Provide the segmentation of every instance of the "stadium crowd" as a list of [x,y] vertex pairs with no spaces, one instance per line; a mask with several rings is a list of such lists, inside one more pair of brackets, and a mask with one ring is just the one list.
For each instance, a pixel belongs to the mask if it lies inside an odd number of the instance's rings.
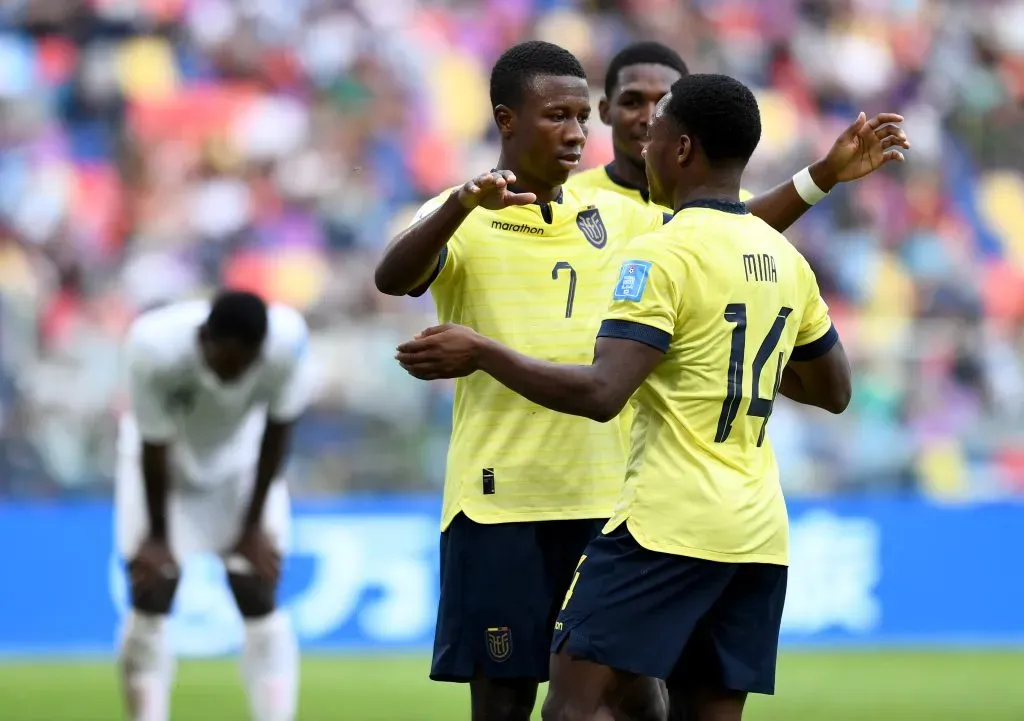
[[[851,411],[836,419],[780,401],[775,407],[771,433],[789,493],[920,492],[954,499],[1024,492],[1024,3],[1008,0],[393,0],[14,0],[0,5],[0,496],[108,492],[123,392],[118,361],[121,334],[134,313],[169,299],[199,295],[223,283],[252,289],[302,309],[312,326],[322,388],[298,435],[293,483],[299,493],[440,488],[450,420],[450,386],[414,382],[392,360],[395,344],[432,321],[432,302],[380,296],[369,272],[388,237],[426,198],[491,166],[497,154],[487,95],[487,69],[506,47],[529,36],[559,42],[585,61],[597,101],[610,55],[634,38],[657,39],[678,49],[693,70],[727,72],[758,88],[765,132],[746,187],[764,190],[820,155],[859,111],[899,110],[914,144],[906,164],[836,191],[788,235],[812,261],[856,368]],[[590,168],[610,159],[609,132],[595,118],[584,160]]]

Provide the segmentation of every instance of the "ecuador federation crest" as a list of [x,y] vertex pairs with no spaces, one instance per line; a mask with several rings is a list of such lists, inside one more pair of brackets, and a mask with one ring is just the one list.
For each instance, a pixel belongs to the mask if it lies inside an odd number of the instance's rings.
[[596,248],[601,249],[606,245],[607,239],[607,231],[599,212],[598,208],[594,206],[590,206],[578,212],[576,220],[576,224],[589,243]]
[[512,650],[512,644],[511,631],[509,627],[493,627],[487,629],[486,634],[487,650],[491,659],[497,662],[502,662],[506,660],[511,656]]

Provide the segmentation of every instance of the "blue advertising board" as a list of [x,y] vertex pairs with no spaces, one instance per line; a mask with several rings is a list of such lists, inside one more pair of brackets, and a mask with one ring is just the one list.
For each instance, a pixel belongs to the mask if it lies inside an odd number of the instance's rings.
[[[1024,546],[1024,504],[937,506],[920,501],[860,500],[792,504],[792,562],[784,628],[784,643],[829,645],[1024,644],[1024,577],[1021,556]],[[348,651],[428,649],[432,635],[438,590],[437,572],[438,502],[434,498],[345,499],[297,504],[282,596],[306,650]],[[123,571],[112,550],[112,507],[105,504],[0,504],[0,585],[0,654],[111,653],[126,609]],[[243,631],[216,558],[198,557],[185,567],[170,630],[178,653],[188,656],[220,655],[239,648]]]

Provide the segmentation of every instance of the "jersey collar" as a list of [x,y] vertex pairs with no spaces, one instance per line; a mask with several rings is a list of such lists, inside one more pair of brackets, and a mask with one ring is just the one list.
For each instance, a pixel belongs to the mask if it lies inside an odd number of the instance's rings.
[[645,203],[650,203],[650,198],[649,189],[638,186],[629,182],[616,173],[614,169],[614,163],[609,163],[604,166],[604,171],[611,182],[621,187],[638,192]]
[[683,210],[691,208],[704,208],[732,214],[740,215],[749,214],[749,210],[743,202],[737,201],[710,198],[708,199],[696,199],[688,202],[677,209],[673,215],[677,214]]
[[[539,208],[543,219],[547,224],[553,224],[553,212],[550,203],[543,203],[535,201],[533,204]],[[558,193],[552,202],[562,204],[564,199],[564,187],[559,187]],[[514,184],[507,186],[509,190],[516,193],[527,192],[520,186]],[[497,169],[492,169],[492,172],[497,172]]]

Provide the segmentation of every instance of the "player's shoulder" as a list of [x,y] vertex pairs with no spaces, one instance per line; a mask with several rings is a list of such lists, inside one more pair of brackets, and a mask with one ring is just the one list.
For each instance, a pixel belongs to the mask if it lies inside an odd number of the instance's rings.
[[417,210],[413,217],[413,223],[417,222],[427,215],[438,209],[459,186],[453,186],[444,190],[421,204]]
[[588,189],[603,188],[608,184],[607,172],[604,166],[597,167],[575,173],[569,177],[565,184],[565,188],[576,189]]
[[273,303],[268,308],[268,324],[267,345],[265,353],[267,359],[273,362],[285,362],[300,357],[305,351],[309,335],[308,326],[303,316],[297,309],[283,304]]
[[664,221],[664,213],[660,207],[640,202],[636,199],[630,198],[612,190],[599,187],[564,187],[566,200],[584,209],[595,208],[605,223],[625,223],[635,232],[642,232],[646,229],[661,226]]
[[143,362],[152,367],[171,366],[194,350],[197,330],[209,313],[210,303],[206,300],[195,300],[168,304],[145,311],[135,318],[129,327],[126,340],[128,350],[134,360]]

